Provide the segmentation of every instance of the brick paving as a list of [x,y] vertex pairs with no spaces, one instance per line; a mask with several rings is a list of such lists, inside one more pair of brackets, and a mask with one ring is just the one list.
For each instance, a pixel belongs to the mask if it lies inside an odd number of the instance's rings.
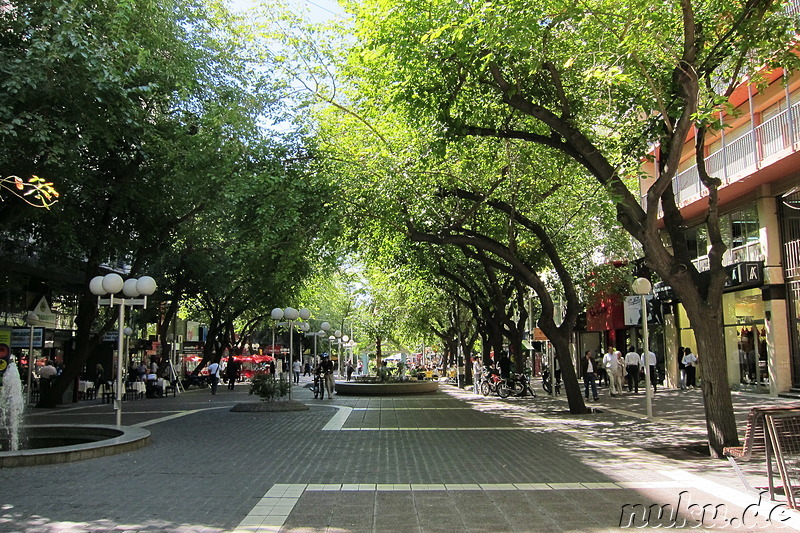
[[[621,525],[747,531],[800,530],[800,515],[763,500],[758,517],[753,515],[758,496],[746,492],[727,462],[701,455],[705,429],[700,391],[659,390],[653,402],[654,421],[644,419],[644,395],[601,396],[597,414],[569,416],[564,398],[486,398],[446,385],[436,394],[388,398],[340,397],[316,401],[303,382],[294,392],[294,399],[311,405],[308,411],[265,413],[235,413],[228,411],[236,402],[255,401],[241,384],[231,393],[222,386],[215,397],[207,390],[193,390],[168,398],[125,401],[122,424],[143,426],[151,432],[151,444],[133,452],[72,463],[0,470],[0,531],[41,532],[81,531],[180,532],[500,532],[621,531]],[[28,423],[115,424],[115,412],[97,399],[50,410],[34,410]],[[751,394],[733,394],[738,417],[743,421],[750,406],[795,402]],[[754,484],[766,485],[761,462],[745,465]],[[649,505],[666,506],[662,518],[652,512],[647,523],[640,518]]]

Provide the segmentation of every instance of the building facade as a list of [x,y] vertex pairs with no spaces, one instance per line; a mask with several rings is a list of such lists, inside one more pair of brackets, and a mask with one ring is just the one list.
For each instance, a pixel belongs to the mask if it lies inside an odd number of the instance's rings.
[[[775,395],[800,386],[800,77],[787,75],[780,69],[768,75],[769,87],[758,92],[753,85],[741,85],[730,99],[736,111],[720,116],[726,127],[714,137],[709,136],[705,146],[705,163],[709,174],[723,181],[719,191],[722,234],[728,248],[723,260],[730,277],[723,296],[724,330],[730,384],[734,390],[752,390]],[[708,240],[703,218],[708,206],[707,192],[700,182],[695,161],[694,136],[686,140],[681,166],[672,184],[676,199],[689,228],[689,240],[694,263],[701,272],[708,269]],[[668,286],[655,291],[662,300],[665,316],[661,333],[665,354],[667,382],[677,382],[679,346],[689,346],[697,353],[693,330],[681,303],[674,299]],[[644,164],[650,178],[641,180],[642,199],[655,178],[658,166],[656,149],[654,162]]]

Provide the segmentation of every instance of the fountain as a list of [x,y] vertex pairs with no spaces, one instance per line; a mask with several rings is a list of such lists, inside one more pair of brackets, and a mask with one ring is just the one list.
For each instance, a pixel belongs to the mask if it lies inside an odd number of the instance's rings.
[[3,378],[3,385],[0,391],[0,418],[1,422],[0,426],[8,431],[9,439],[9,450],[14,451],[19,450],[20,444],[20,430],[24,406],[24,402],[22,389],[22,385],[18,368],[16,362],[11,362],[6,369]]
[[[24,406],[22,384],[16,363],[12,362],[6,369],[0,394],[0,468],[58,463],[80,460],[131,451],[146,445],[149,440],[150,432],[141,428],[97,425],[38,425],[22,426]],[[26,438],[22,440],[19,435],[24,432]]]

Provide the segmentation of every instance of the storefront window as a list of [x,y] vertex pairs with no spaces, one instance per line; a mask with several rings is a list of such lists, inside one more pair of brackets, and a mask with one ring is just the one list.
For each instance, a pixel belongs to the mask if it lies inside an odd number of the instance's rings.
[[761,297],[761,289],[751,289],[723,294],[723,314],[725,322],[725,340],[729,371],[731,378],[738,376],[738,381],[741,385],[746,387],[758,385],[768,387],[767,357],[766,344],[766,333],[764,319],[764,304]]
[[687,242],[690,259],[696,259],[707,255],[708,251],[708,242],[707,229],[704,225],[702,226],[688,230],[686,234],[687,238]]
[[[757,288],[726,293],[723,296],[724,336],[728,370],[732,385],[739,383],[741,388],[749,388],[757,386],[768,387],[766,336],[764,317],[764,303],[761,297],[761,290]],[[677,305],[680,346],[690,346],[702,364],[703,354],[697,350],[694,333],[683,305]]]
[[759,242],[759,234],[760,230],[757,212],[755,204],[750,206],[751,207],[729,214],[731,229],[731,241],[730,246],[734,248],[747,245],[755,242]]

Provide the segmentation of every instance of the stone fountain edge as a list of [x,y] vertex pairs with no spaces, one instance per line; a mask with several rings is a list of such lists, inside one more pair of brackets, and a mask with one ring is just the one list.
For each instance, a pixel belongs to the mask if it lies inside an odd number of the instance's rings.
[[77,461],[132,451],[143,447],[149,443],[150,432],[144,429],[130,426],[90,425],[41,424],[25,426],[22,429],[45,428],[68,433],[75,433],[81,430],[83,435],[90,434],[100,439],[87,443],[64,446],[14,451],[0,451],[0,468],[19,467],[51,464]]

